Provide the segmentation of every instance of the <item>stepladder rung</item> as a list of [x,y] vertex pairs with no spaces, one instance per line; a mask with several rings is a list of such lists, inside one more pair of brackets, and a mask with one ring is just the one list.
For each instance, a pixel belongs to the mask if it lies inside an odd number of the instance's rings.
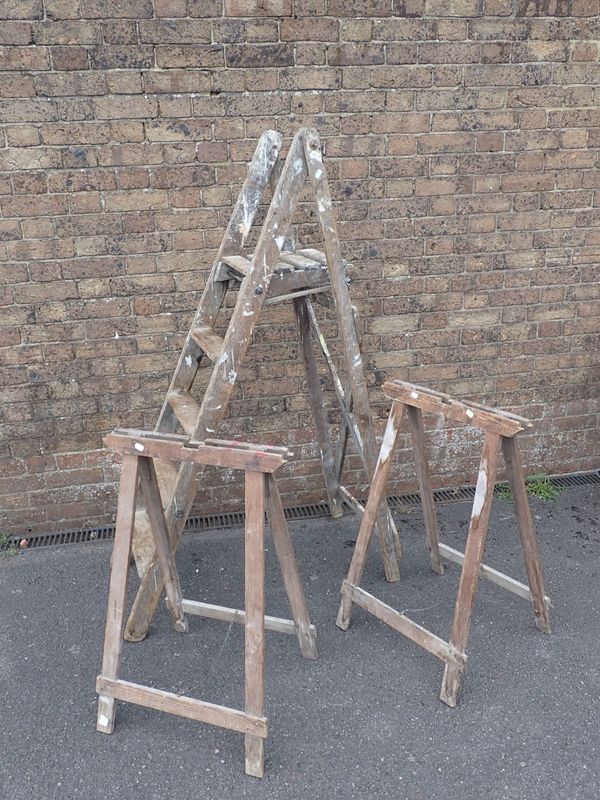
[[296,251],[299,254],[313,261],[315,261],[324,266],[327,264],[327,260],[326,256],[324,252],[318,249],[312,248],[303,248]]
[[192,435],[197,426],[200,410],[200,406],[196,399],[187,391],[176,390],[168,393],[167,399],[176,417],[187,435]]
[[200,326],[192,328],[190,334],[193,339],[209,359],[214,362],[222,355],[224,340],[210,327]]
[[251,267],[251,260],[240,255],[231,255],[229,256],[222,256],[221,262],[244,278],[247,275]]
[[293,266],[296,269],[322,269],[323,263],[307,256],[300,252],[280,252],[280,259],[284,264]]

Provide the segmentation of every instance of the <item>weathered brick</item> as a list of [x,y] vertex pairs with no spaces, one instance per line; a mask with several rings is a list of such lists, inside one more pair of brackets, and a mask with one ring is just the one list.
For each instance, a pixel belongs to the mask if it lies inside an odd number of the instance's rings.
[[100,70],[125,69],[149,69],[154,67],[154,49],[150,46],[120,45],[105,45],[92,49],[90,55],[92,69]]
[[157,43],[172,43],[176,44],[189,43],[211,43],[211,23],[201,20],[163,19],[154,19],[156,20],[140,21],[139,26],[140,42]]
[[81,12],[82,17],[87,18],[131,18],[135,19],[142,18],[151,18],[153,14],[152,0],[120,0],[116,3],[115,0],[80,0]]
[[105,76],[101,73],[72,71],[64,73],[44,73],[35,76],[34,81],[37,93],[41,95],[53,96],[68,95],[101,95],[106,94],[107,84]]
[[188,45],[162,45],[156,47],[156,61],[158,66],[162,68],[212,67],[224,66],[224,48],[221,46],[200,45],[196,46]]
[[156,98],[152,97],[135,95],[129,96],[124,96],[115,97],[106,97],[95,99],[94,104],[95,111],[99,119],[120,119],[124,117],[135,118],[145,118],[156,117],[158,112],[158,104]]
[[227,47],[226,56],[226,60],[227,66],[241,68],[254,68],[278,66],[288,66],[292,64],[294,60],[293,50],[291,46],[283,43],[282,44],[252,45],[231,45]]
[[23,19],[27,20],[32,19],[41,19],[43,16],[43,7],[42,0],[3,0],[0,4],[0,19]]
[[0,66],[3,71],[36,71],[50,69],[50,56],[48,48],[40,46],[39,47],[33,46],[28,47],[16,46],[8,47],[4,46],[0,48]]
[[280,17],[292,15],[292,4],[291,0],[224,0],[224,12],[226,16],[241,17],[264,16],[270,16]]
[[36,45],[69,45],[96,44],[102,41],[102,33],[100,25],[96,22],[73,20],[64,20],[57,22],[49,22],[33,23],[33,39]]

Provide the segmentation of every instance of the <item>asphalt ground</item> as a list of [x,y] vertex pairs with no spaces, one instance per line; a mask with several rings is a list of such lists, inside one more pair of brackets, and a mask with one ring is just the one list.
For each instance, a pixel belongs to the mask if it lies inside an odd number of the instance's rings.
[[[129,800],[192,800],[336,798],[432,800],[458,797],[462,800],[596,800],[600,795],[600,486],[583,486],[566,489],[555,502],[532,501],[548,593],[553,597],[553,633],[549,637],[536,631],[529,603],[481,580],[468,647],[469,659],[458,707],[451,710],[438,700],[443,664],[358,608],[347,633],[335,627],[340,585],[350,560],[358,523],[354,517],[297,522],[290,525],[313,622],[318,628],[319,660],[312,663],[301,658],[295,637],[267,633],[266,703],[269,728],[263,781],[245,776],[243,736],[129,704],[118,704],[116,731],[110,736],[95,732],[95,679],[100,667],[111,546],[97,543],[34,550],[0,558],[0,799],[5,800]],[[189,635],[173,633],[163,604],[150,634],[142,644],[125,644],[122,677],[222,704],[243,707],[243,628],[192,617]],[[417,509],[398,516],[405,550],[400,584],[385,584],[376,547],[372,550],[362,586],[447,639],[459,572],[454,565],[440,578],[428,570],[421,513]],[[234,529],[186,536],[177,559],[185,597],[243,607],[243,531]],[[524,576],[511,502],[499,499],[494,505],[484,561],[518,578]],[[443,540],[462,550],[470,511],[468,503],[439,506]],[[271,541],[267,536],[267,606],[269,614],[289,616]]]

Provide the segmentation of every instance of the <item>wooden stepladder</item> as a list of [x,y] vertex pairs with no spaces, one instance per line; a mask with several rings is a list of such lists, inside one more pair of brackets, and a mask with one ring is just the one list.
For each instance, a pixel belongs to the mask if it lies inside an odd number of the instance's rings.
[[[278,161],[282,138],[276,131],[265,131],[259,142],[207,282],[155,428],[157,432],[172,433],[181,428],[197,442],[214,435],[226,413],[240,367],[264,305],[291,299],[294,305],[311,404],[320,450],[331,512],[334,517],[343,514],[343,498],[354,504],[354,499],[340,483],[347,441],[352,439],[370,480],[375,466],[376,446],[357,330],[347,287],[346,269],[340,249],[319,138],[313,129],[301,129],[296,133],[283,166]],[[163,589],[146,509],[143,505],[137,511],[133,551],[142,582],[124,634],[131,642],[144,639]],[[156,468],[171,547],[176,549],[196,493],[200,467],[187,461],[178,467],[171,462],[157,461]],[[312,248],[296,249],[287,235],[299,197],[307,180],[312,188],[325,251]],[[345,386],[337,372],[314,313],[310,297],[335,308],[347,375]],[[331,445],[313,338],[324,356],[342,413],[342,426],[337,453]],[[399,579],[399,539],[384,499],[378,510],[378,529],[387,580]],[[270,180],[272,185],[272,199],[253,254],[244,250],[259,204]],[[223,338],[214,330],[227,290],[238,287],[237,300]],[[201,403],[190,392],[203,358],[212,363],[212,371]]]
[[[291,456],[287,449],[214,440],[198,443],[180,435],[117,429],[103,440],[107,446],[122,454],[123,460],[119,493],[117,523],[111,570],[102,670],[97,679],[98,705],[97,730],[112,734],[117,700],[129,702],[223,727],[245,734],[247,774],[262,778],[267,724],[264,706],[265,629],[296,634],[303,657],[317,659],[315,629],[310,620],[280,497],[273,474]],[[129,572],[138,484],[144,495],[155,546],[161,579],[165,586],[169,611],[176,631],[187,631],[186,614],[245,624],[245,711],[228,708],[119,679]],[[245,470],[245,611],[183,599],[175,561],[170,545],[155,468],[156,459],[172,462],[217,466]],[[264,547],[265,508],[267,513],[293,620],[265,616],[264,582],[265,578]]]
[[[357,604],[443,661],[445,668],[440,699],[451,707],[455,706],[466,659],[466,645],[479,576],[484,577],[517,595],[532,601],[536,625],[543,632],[550,633],[550,598],[545,595],[534,526],[528,500],[517,435],[521,431],[532,426],[531,422],[514,414],[468,402],[459,402],[447,395],[401,381],[384,383],[384,394],[393,401],[370,492],[347,577],[342,586],[342,599],[336,623],[344,631],[349,627],[353,603]],[[445,641],[372,595],[360,588],[378,505],[384,493],[401,424],[406,412],[413,445],[427,541],[434,573],[443,574],[442,558],[461,564],[462,568],[449,642]],[[485,432],[478,479],[464,554],[440,542],[424,436],[423,411],[476,426]],[[529,586],[483,564],[482,557],[491,508],[500,448],[504,455],[513,498]]]

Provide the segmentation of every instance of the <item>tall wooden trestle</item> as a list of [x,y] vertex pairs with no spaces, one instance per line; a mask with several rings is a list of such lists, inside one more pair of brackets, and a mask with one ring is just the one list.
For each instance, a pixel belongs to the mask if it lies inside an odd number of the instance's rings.
[[[510,413],[468,402],[462,403],[444,394],[401,381],[391,381],[384,384],[385,395],[393,401],[372,484],[348,574],[342,586],[342,599],[336,623],[344,631],[349,627],[353,602],[445,662],[440,699],[450,706],[455,706],[466,657],[466,646],[478,580],[481,575],[517,595],[532,600],[537,628],[546,633],[550,633],[549,598],[545,595],[536,540],[516,434],[532,425],[530,421]],[[450,638],[448,643],[360,587],[378,507],[383,497],[401,424],[406,412],[412,438],[427,541],[433,571],[443,574],[442,558],[462,565]],[[464,554],[440,542],[424,436],[423,411],[476,426],[485,432],[478,479]],[[514,503],[529,587],[483,564],[482,556],[492,503],[500,447],[503,452]]]
[[[118,429],[105,438],[105,444],[123,455],[115,540],[112,560],[102,670],[97,679],[98,703],[97,730],[106,733],[113,733],[116,700],[121,700],[216,725],[245,734],[247,774],[262,778],[267,724],[264,706],[264,629],[296,634],[304,658],[317,658],[315,630],[310,621],[281,501],[273,473],[291,456],[287,449],[214,440],[199,443],[182,436]],[[176,631],[187,631],[186,614],[245,624],[245,711],[233,709],[119,679],[129,569],[138,485],[142,488],[155,545],[160,576],[166,590],[167,604]],[[208,465],[245,470],[245,610],[241,610],[183,599],[165,520],[155,468],[157,459],[195,465]],[[265,581],[264,544],[265,505],[293,620],[265,616],[264,585]]]
[[[281,134],[267,130],[260,139],[207,282],[155,428],[156,432],[175,433],[180,427],[197,442],[214,435],[226,413],[237,376],[263,306],[292,299],[296,317],[311,404],[332,516],[342,515],[344,498],[355,508],[361,507],[340,483],[347,443],[350,436],[371,480],[376,460],[376,447],[356,325],[348,294],[345,266],[340,249],[319,138],[313,129],[301,129],[296,133],[283,167],[279,160]],[[142,580],[124,635],[133,642],[145,638],[163,588],[146,508],[141,505],[136,515],[133,551]],[[176,550],[197,489],[200,466],[187,461],[178,465],[158,460],[156,468],[171,549]],[[293,213],[308,177],[313,193],[325,251],[312,248],[296,249],[288,234]],[[310,297],[335,309],[346,366],[347,382],[341,381],[321,332]],[[325,359],[342,413],[342,424],[336,452],[332,449],[312,336]],[[399,579],[399,539],[384,498],[379,505],[377,525],[387,580]],[[244,253],[245,244],[265,189],[271,183],[272,199],[253,254]],[[223,339],[215,332],[215,325],[228,288],[239,287],[236,304]],[[191,387],[204,357],[214,365],[201,404],[192,396]]]

